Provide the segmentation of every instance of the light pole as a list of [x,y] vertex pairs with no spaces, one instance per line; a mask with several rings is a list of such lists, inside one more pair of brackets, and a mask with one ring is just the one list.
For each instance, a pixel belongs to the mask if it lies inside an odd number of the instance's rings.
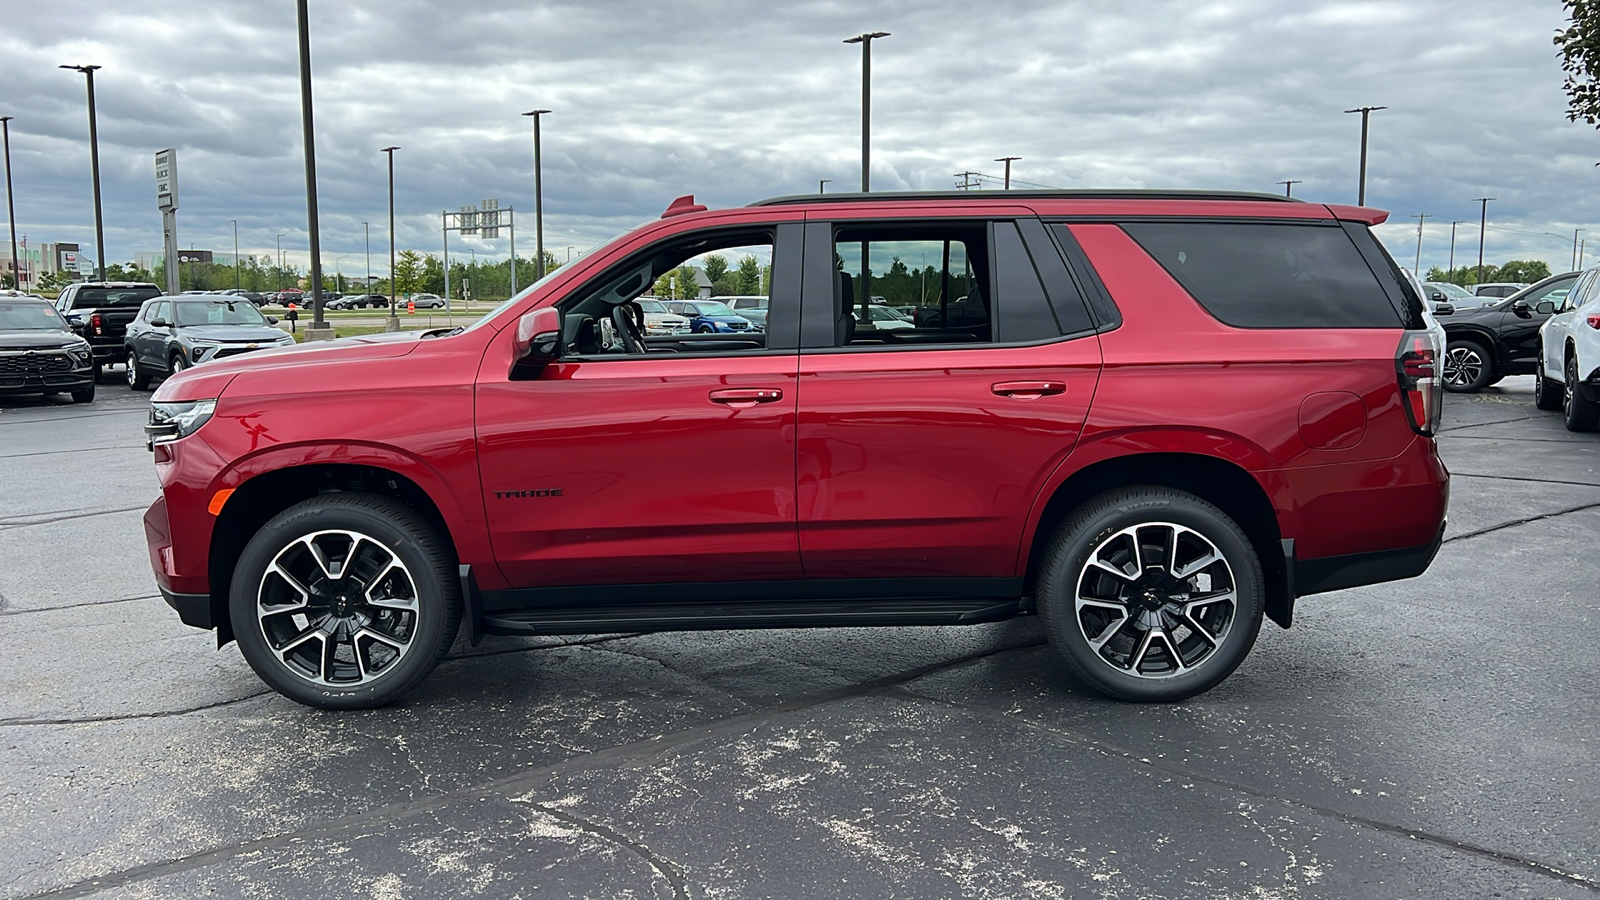
[[825,186],[827,183],[831,183],[832,179],[819,179],[819,194],[825,193]]
[[1417,238],[1416,255],[1413,272],[1414,276],[1419,275],[1420,263],[1420,252],[1423,236],[1423,229],[1426,219],[1433,216],[1433,214],[1424,213],[1411,216],[1419,219]]
[[77,66],[71,65],[62,65],[58,68],[75,70],[82,73],[86,76],[90,142],[91,146],[91,163],[95,220],[97,257],[96,262],[96,279],[104,281],[104,245],[98,150],[96,108],[94,88],[94,71],[102,67],[95,65]]
[[891,36],[886,32],[872,32],[862,34],[842,41],[847,44],[861,44],[863,51],[862,86],[862,193],[870,192],[870,110],[871,58],[870,49],[872,40]]
[[1365,198],[1367,163],[1368,148],[1369,118],[1371,112],[1386,109],[1386,106],[1372,106],[1346,110],[1345,114],[1360,112],[1362,119],[1360,157],[1360,168],[1358,194],[1358,205],[1365,206]]
[[305,337],[306,340],[325,340],[334,338],[334,331],[324,320],[324,302],[322,292],[314,140],[313,113],[307,0],[297,0],[297,12],[302,118],[308,212],[310,268],[309,276],[313,310],[313,321]]
[[1477,280],[1481,281],[1483,277],[1483,264],[1484,242],[1486,226],[1486,215],[1487,203],[1497,198],[1486,197],[1477,199],[1482,204],[1480,220],[1480,243],[1476,276]]
[[1575,229],[1573,237],[1573,270],[1577,270],[1578,266],[1578,259],[1577,259],[1579,239],[1579,235],[1582,229]]
[[1284,180],[1276,183],[1284,185],[1286,189],[1285,196],[1292,199],[1292,185],[1304,182],[1301,180]]
[[393,332],[400,330],[396,310],[395,245],[394,188],[394,161],[393,152],[401,148],[397,146],[390,146],[382,149],[388,158],[389,220],[389,255],[390,315],[386,324],[386,331]]
[[11,265],[13,276],[13,285],[18,291],[22,290],[21,277],[21,265],[17,252],[16,227],[12,187],[12,166],[9,151],[9,122],[13,117],[4,115],[0,120],[0,129],[3,129],[4,151],[6,174],[8,217],[10,233]]
[[236,283],[236,290],[241,290],[240,262],[238,248],[237,219],[232,220],[233,228],[234,248]]
[[550,113],[549,109],[537,109],[521,114],[533,118],[533,140],[535,167],[535,214],[536,236],[536,280],[542,279],[545,274],[545,264],[543,256],[542,205],[542,177],[541,132],[540,127],[542,115]]
[[1010,190],[1011,163],[1021,157],[1009,156],[993,160],[999,161],[1004,163],[1004,190]]
[[1456,243],[1457,226],[1462,223],[1458,221],[1452,221],[1451,242],[1449,269],[1453,280],[1454,267],[1453,263]]
[[372,283],[371,278],[370,251],[370,226],[368,222],[363,221],[364,231],[365,248],[366,266],[366,276],[365,280],[366,292],[370,293]]
[[285,235],[277,234],[277,287],[280,295],[282,291],[283,259],[283,252],[281,246],[281,238]]

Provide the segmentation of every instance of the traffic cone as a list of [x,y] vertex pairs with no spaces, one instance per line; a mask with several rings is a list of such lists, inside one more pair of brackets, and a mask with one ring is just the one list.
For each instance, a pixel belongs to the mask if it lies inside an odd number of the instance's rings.
[[414,300],[408,300],[407,305],[408,314],[413,315],[415,314],[416,309]]

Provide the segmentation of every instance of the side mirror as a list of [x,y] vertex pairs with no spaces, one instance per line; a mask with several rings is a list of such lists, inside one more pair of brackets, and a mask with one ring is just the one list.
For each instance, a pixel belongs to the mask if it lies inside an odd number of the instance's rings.
[[269,325],[275,325],[279,320],[274,316],[267,316],[266,320]]
[[1525,300],[1516,300],[1511,307],[1511,311],[1520,317],[1526,318],[1530,315],[1532,308]]
[[158,317],[152,320],[151,323],[152,327],[163,328],[170,327],[170,323],[166,319]]
[[1544,315],[1549,315],[1555,313],[1555,304],[1551,301],[1540,301],[1535,307],[1535,312]]
[[560,355],[562,315],[553,307],[545,307],[525,313],[518,321],[513,346],[513,365],[529,365],[541,367],[558,359]]
[[1455,307],[1450,302],[1441,301],[1436,304],[1434,312],[1435,316],[1452,315],[1455,311]]

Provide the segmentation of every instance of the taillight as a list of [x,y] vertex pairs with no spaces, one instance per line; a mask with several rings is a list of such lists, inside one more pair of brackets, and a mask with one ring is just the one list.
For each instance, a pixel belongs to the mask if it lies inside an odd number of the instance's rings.
[[90,323],[96,336],[103,335],[103,322],[101,314],[93,314],[90,318]]
[[1396,353],[1396,363],[1398,386],[1412,429],[1421,435],[1432,436],[1437,429],[1442,411],[1443,385],[1439,364],[1442,349],[1435,334],[1429,331],[1405,331]]
[[1586,320],[1589,327],[1593,329],[1600,330],[1600,314],[1589,315]]

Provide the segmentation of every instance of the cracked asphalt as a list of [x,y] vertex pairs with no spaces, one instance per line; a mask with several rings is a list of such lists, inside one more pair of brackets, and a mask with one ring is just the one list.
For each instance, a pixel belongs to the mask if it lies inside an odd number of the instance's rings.
[[717,898],[1600,897],[1600,718],[1594,692],[1600,654],[1600,435],[1572,435],[1531,403],[1532,377],[1514,377],[1474,397],[1448,396],[1441,449],[1454,477],[1448,542],[1423,578],[1302,599],[1293,630],[1266,626],[1246,663],[1217,690],[1181,705],[1137,706],[1102,700],[1067,677],[1033,619],[970,627],[606,635],[461,643],[421,688],[393,707],[360,713],[313,712],[265,691],[234,648],[184,626],[155,594],[139,518],[158,490],[140,432],[147,397],[107,384],[91,406],[37,400],[0,400],[0,847],[0,898],[225,896]]

